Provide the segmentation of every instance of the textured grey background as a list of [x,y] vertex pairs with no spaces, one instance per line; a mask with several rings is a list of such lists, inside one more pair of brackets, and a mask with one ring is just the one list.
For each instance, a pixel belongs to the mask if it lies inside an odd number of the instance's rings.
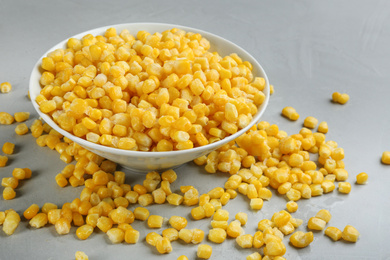
[[[325,1],[298,0],[293,1],[116,1],[43,1],[0,0],[0,82],[11,81],[14,90],[9,94],[0,94],[0,110],[9,112],[28,111],[32,113],[28,126],[37,116],[26,96],[30,72],[37,59],[48,49],[60,41],[86,30],[113,24],[137,22],[160,22],[178,24],[209,31],[232,41],[250,52],[262,65],[276,89],[263,118],[291,134],[298,132],[305,117],[311,115],[328,122],[330,130],[326,139],[336,141],[346,152],[345,164],[350,176],[349,181],[353,183],[357,174],[365,170],[369,175],[369,184],[361,186],[353,184],[351,194],[342,196],[336,191],[330,194],[300,202],[298,212],[293,216],[304,219],[304,223],[321,208],[329,209],[333,216],[330,225],[342,228],[348,224],[355,226],[361,233],[358,243],[333,242],[321,232],[316,232],[314,242],[305,249],[297,250],[287,245],[286,259],[390,259],[388,243],[390,207],[389,200],[390,167],[380,164],[380,157],[383,151],[390,150],[389,96],[390,64],[390,2],[385,0]],[[196,246],[174,241],[172,254],[161,256],[143,241],[135,245],[111,245],[103,233],[94,233],[87,241],[79,241],[74,234],[75,228],[68,235],[58,236],[52,226],[33,231],[24,220],[12,237],[7,237],[0,231],[0,259],[74,259],[75,250],[83,250],[93,259],[175,259],[183,253],[191,259],[196,259]],[[60,189],[55,185],[54,177],[65,165],[52,150],[38,147],[32,135],[16,136],[13,126],[0,126],[0,144],[13,139],[17,146],[16,153],[10,157],[10,165],[0,169],[0,177],[10,176],[13,167],[30,167],[33,171],[33,178],[22,182],[17,189],[17,198],[11,201],[0,200],[0,210],[12,208],[21,213],[32,203],[42,204],[48,201],[60,204],[71,200],[79,195],[80,189],[70,188]],[[216,186],[223,185],[227,175],[222,174],[208,175],[200,168],[190,163],[178,169],[179,181],[172,187],[176,191],[180,185],[194,185],[203,193]],[[249,222],[245,228],[247,233],[255,233],[258,220],[271,217],[274,212],[285,208],[285,199],[275,195],[258,213],[250,212],[247,199],[239,196],[226,206],[233,219],[236,212],[244,210],[249,212]],[[212,259],[243,259],[255,250],[238,248],[231,238],[220,245],[214,245]],[[151,206],[149,211],[168,217],[175,214],[189,216],[189,207]],[[288,105],[295,107],[302,117],[296,122],[291,122],[280,116],[282,108]],[[346,92],[351,96],[350,102],[343,106],[331,103],[330,98],[333,91]],[[190,223],[188,227],[199,227],[206,231],[209,227],[209,219]],[[145,224],[139,222],[132,225],[140,231],[142,241],[149,230],[145,228]],[[128,175],[127,182],[133,184],[142,182],[142,175]]]

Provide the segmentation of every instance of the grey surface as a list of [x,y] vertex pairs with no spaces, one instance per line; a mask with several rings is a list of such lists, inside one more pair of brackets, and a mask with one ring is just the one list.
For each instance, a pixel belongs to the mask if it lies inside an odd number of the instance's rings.
[[[390,77],[388,71],[390,67],[390,1],[280,1],[72,1],[0,1],[0,81],[11,81],[14,90],[9,94],[0,94],[0,110],[9,112],[30,111],[32,115],[28,125],[37,117],[26,96],[30,72],[37,59],[49,48],[72,35],[94,28],[112,24],[135,22],[159,22],[179,24],[209,31],[232,41],[245,49],[257,59],[266,71],[275,91],[263,119],[276,124],[290,134],[298,132],[305,117],[310,115],[328,122],[330,130],[326,140],[335,140],[345,151],[345,161],[353,191],[348,195],[340,195],[337,191],[320,197],[299,201],[299,210],[293,216],[304,219],[304,225],[298,229],[303,231],[308,219],[322,208],[330,209],[333,217],[329,225],[341,228],[348,224],[355,226],[361,233],[358,243],[333,242],[321,232],[316,232],[314,242],[305,249],[297,250],[287,245],[286,259],[390,259],[390,251],[388,244],[390,207],[389,200],[390,167],[380,163],[380,157],[383,151],[390,150],[390,126],[389,117]],[[83,250],[93,259],[175,259],[183,253],[191,259],[196,259],[196,246],[174,241],[172,254],[161,256],[143,241],[149,231],[141,221],[132,225],[141,232],[141,241],[136,245],[111,245],[104,235],[98,232],[85,241],[79,241],[74,234],[75,228],[67,235],[59,237],[52,226],[33,231],[24,220],[14,234],[8,238],[0,231],[0,259],[74,259],[75,250]],[[13,167],[30,167],[33,171],[33,178],[23,181],[17,189],[17,198],[11,201],[0,200],[0,210],[12,208],[21,213],[32,203],[42,204],[49,201],[60,205],[79,196],[80,188],[58,188],[53,178],[65,165],[52,150],[38,147],[32,135],[16,136],[13,126],[0,126],[0,144],[13,139],[17,146],[16,153],[10,157],[10,165],[0,169],[0,177],[10,176]],[[246,233],[255,233],[258,220],[271,217],[273,212],[284,209],[286,200],[280,196],[275,196],[257,213],[249,211],[248,201],[239,195],[226,206],[233,219],[236,212],[244,209],[249,215],[249,223],[245,226]],[[222,185],[228,176],[221,174],[209,175],[200,168],[190,163],[178,169],[179,181],[172,187],[176,191],[180,185],[194,185],[203,193],[214,187]],[[229,239],[220,245],[213,245],[213,259],[243,259],[255,250],[238,248],[234,240]],[[190,207],[150,206],[150,211],[167,217],[178,214],[189,217]],[[288,105],[295,107],[302,117],[296,122],[291,122],[280,116],[282,108]],[[343,106],[331,103],[330,98],[333,91],[346,92],[351,96],[350,102]],[[354,184],[355,176],[362,171],[369,173],[369,184],[359,186]],[[209,227],[209,219],[194,222],[190,221],[189,227],[197,227],[207,231]],[[126,181],[131,184],[141,183],[143,176],[129,174]]]

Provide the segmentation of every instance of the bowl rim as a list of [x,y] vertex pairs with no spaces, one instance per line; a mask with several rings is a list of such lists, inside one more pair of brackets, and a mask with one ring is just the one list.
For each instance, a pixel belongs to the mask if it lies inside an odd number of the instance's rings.
[[[33,105],[39,116],[50,126],[65,137],[84,147],[115,155],[134,157],[148,157],[159,158],[168,157],[176,155],[178,156],[191,153],[210,151],[214,150],[240,136],[249,130],[253,125],[257,123],[265,111],[270,98],[270,90],[269,81],[265,71],[258,61],[249,53],[244,49],[231,41],[212,33],[203,30],[177,24],[145,22],[139,22],[135,23],[126,23],[116,24],[94,28],[66,38],[66,39],[56,44],[45,52],[36,62],[30,75],[29,86],[30,98]],[[39,107],[35,100],[36,98],[35,91],[33,91],[37,85],[42,88],[35,76],[36,72],[41,73],[40,65],[43,58],[47,56],[47,54],[56,49],[61,48],[65,45],[69,38],[80,38],[89,33],[93,33],[96,31],[100,31],[100,35],[107,29],[112,27],[116,28],[128,26],[139,26],[138,31],[144,29],[141,27],[146,27],[150,26],[176,28],[189,32],[199,33],[213,44],[212,38],[226,43],[243,53],[252,60],[251,63],[255,63],[265,81],[265,87],[263,91],[265,98],[264,102],[256,108],[261,108],[253,117],[249,124],[235,133],[213,143],[184,150],[178,150],[157,152],[149,151],[137,151],[120,149],[93,143],[70,133],[60,127],[54,122],[50,116],[40,111]],[[130,32],[134,35],[135,32]]]

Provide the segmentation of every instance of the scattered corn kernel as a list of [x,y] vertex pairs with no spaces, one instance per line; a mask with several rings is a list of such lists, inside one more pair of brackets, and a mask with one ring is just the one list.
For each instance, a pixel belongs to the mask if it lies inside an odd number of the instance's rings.
[[203,259],[209,259],[211,257],[212,253],[212,247],[210,245],[204,244],[202,244],[198,246],[197,251],[197,257]]
[[365,184],[367,182],[368,178],[368,174],[364,172],[359,173],[356,177],[356,183],[359,184]]
[[297,231],[290,236],[290,241],[293,246],[298,248],[302,248],[306,247],[313,241],[314,237],[312,232],[308,232],[306,233],[301,231]]
[[3,144],[2,151],[6,154],[10,155],[14,153],[15,144],[8,142],[7,142]]
[[381,159],[382,163],[385,164],[390,165],[390,151],[386,151],[384,152],[383,153]]
[[287,106],[288,107],[284,107],[282,111],[282,115],[289,119],[293,121],[295,121],[299,119],[299,115],[296,111],[295,108]]
[[304,123],[303,125],[308,128],[313,129],[317,126],[318,122],[318,119],[315,118],[311,116],[309,116],[305,118]]
[[75,256],[75,260],[89,260],[88,256],[82,251],[76,251]]
[[13,116],[6,112],[0,112],[0,124],[9,125],[13,123],[15,119],[14,118]]
[[326,228],[324,233],[329,237],[335,241],[337,241],[341,239],[342,235],[342,233],[338,228],[334,227],[329,227],[327,228]]
[[347,241],[352,242],[357,242],[358,238],[360,235],[360,234],[357,229],[350,225],[346,225],[342,233],[342,238]]
[[326,223],[327,222],[322,219],[315,217],[313,217],[309,219],[308,224],[308,228],[312,230],[323,230],[325,227]]
[[347,103],[349,99],[349,95],[345,93],[342,94],[338,92],[334,92],[332,95],[332,98],[333,102],[340,103],[338,104],[343,104]]
[[0,92],[3,93],[9,93],[12,89],[12,85],[8,82],[4,82],[0,84]]

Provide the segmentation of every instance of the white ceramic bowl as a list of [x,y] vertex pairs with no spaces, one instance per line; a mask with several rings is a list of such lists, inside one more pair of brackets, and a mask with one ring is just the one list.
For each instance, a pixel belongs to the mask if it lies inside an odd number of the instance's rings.
[[222,56],[228,55],[232,53],[237,53],[242,59],[250,62],[253,66],[253,72],[254,76],[264,77],[266,84],[264,91],[266,97],[250,124],[236,133],[225,138],[219,141],[205,146],[197,147],[187,150],[164,152],[151,152],[131,151],[118,149],[96,144],[77,137],[62,129],[47,115],[41,112],[38,105],[35,100],[41,89],[39,81],[41,76],[41,71],[40,67],[42,58],[52,51],[59,48],[65,48],[67,41],[70,37],[54,46],[41,56],[33,68],[30,79],[29,91],[33,106],[44,121],[61,134],[87,149],[101,156],[117,163],[135,172],[145,172],[155,170],[162,170],[170,168],[174,168],[195,159],[212,151],[233,140],[244,133],[258,121],[265,110],[269,100],[269,83],[265,72],[261,66],[250,54],[240,47],[233,43],[219,36],[200,30],[188,27],[173,24],[151,23],[131,23],[114,25],[98,28],[83,32],[72,37],[81,39],[85,34],[99,35],[103,35],[108,28],[113,27],[117,29],[117,33],[127,28],[134,36],[140,30],[145,30],[152,34],[156,32],[162,32],[174,28],[182,29],[188,32],[199,33],[210,41],[211,46],[210,51],[216,51]]

